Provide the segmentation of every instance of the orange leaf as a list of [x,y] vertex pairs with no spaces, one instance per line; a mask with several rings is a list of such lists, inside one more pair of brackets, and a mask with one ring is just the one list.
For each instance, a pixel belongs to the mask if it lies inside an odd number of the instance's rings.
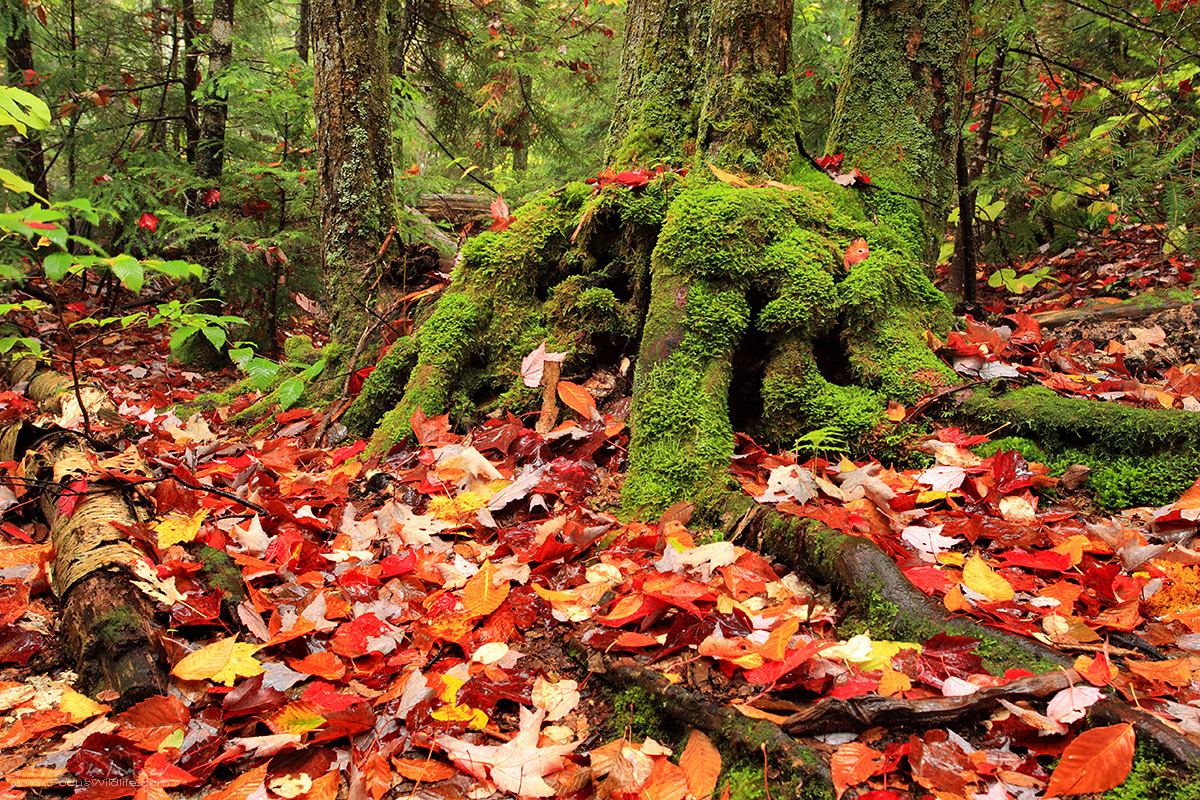
[[482,567],[465,585],[462,600],[468,611],[473,617],[482,617],[490,614],[498,608],[508,596],[510,587],[509,581],[505,581],[499,586],[495,585],[495,568],[490,561],[485,561]]
[[259,766],[238,776],[223,789],[206,795],[205,800],[246,800],[263,786],[267,776],[267,764],[263,763]]
[[557,386],[558,395],[565,404],[585,419],[596,419],[598,415],[594,400],[588,391],[582,387],[569,381],[560,381]]
[[1110,664],[1107,655],[1107,642],[1104,650],[1094,658],[1084,655],[1078,657],[1074,665],[1075,670],[1090,683],[1099,687],[1108,686],[1117,675],[1119,671]]
[[444,780],[454,777],[460,773],[457,768],[444,762],[417,758],[393,758],[392,763],[398,773],[407,780],[426,783]]
[[[392,779],[392,771],[387,758],[377,751],[373,751],[367,757],[359,768],[359,779],[374,799],[378,800],[391,789]],[[353,773],[350,780],[353,781]]]
[[750,184],[744,179],[734,174],[718,168],[710,163],[708,165],[713,174],[717,179],[726,184],[741,188],[749,188]]
[[866,239],[860,238],[853,241],[846,251],[844,258],[844,267],[848,269],[852,266],[865,260],[869,255],[870,251]]
[[860,742],[851,742],[838,748],[833,755],[831,761],[831,773],[837,797],[840,798],[849,787],[859,784],[873,775],[883,762],[883,754]]
[[683,771],[686,779],[688,790],[694,797],[701,798],[711,795],[716,787],[722,764],[720,753],[709,738],[700,731],[692,730],[684,750],[679,759],[679,766]]
[[1059,764],[1052,773],[1046,796],[1061,796],[1103,792],[1119,785],[1125,780],[1131,770],[1136,737],[1133,726],[1127,722],[1115,725],[1091,729],[1082,733],[1066,746]]

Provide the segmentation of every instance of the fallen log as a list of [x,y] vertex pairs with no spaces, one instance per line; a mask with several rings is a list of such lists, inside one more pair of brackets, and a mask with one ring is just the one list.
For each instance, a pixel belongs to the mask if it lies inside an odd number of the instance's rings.
[[863,695],[845,699],[823,698],[793,714],[781,725],[784,731],[794,736],[808,735],[816,732],[849,731],[861,732],[877,726],[892,728],[926,728],[943,726],[966,718],[990,713],[1003,700],[1013,702],[1024,699],[1044,697],[1067,688],[1080,680],[1073,670],[1062,670],[1016,679],[1000,686],[982,688],[969,695],[953,697],[936,697],[908,700],[877,695]]
[[[590,671],[618,689],[638,687],[658,698],[664,705],[669,719],[702,731],[747,759],[762,758],[764,753],[772,766],[780,771],[783,780],[791,784],[796,796],[817,796],[827,793],[832,784],[829,768],[820,754],[789,736],[773,721],[748,717],[728,706],[716,703],[705,696],[682,685],[669,682],[660,672],[639,665],[627,658],[613,658],[593,651],[589,660]],[[588,652],[587,645],[579,645],[584,652]]]
[[[0,432],[0,461],[20,461],[25,491],[36,498],[49,529],[55,553],[49,566],[51,587],[62,610],[60,637],[64,652],[81,677],[83,689],[94,694],[106,689],[118,693],[122,707],[166,691],[168,680],[155,651],[157,639],[151,602],[133,583],[128,565],[145,556],[122,529],[150,520],[151,510],[128,489],[129,484],[109,478],[91,442],[79,434],[55,427],[47,429],[19,421]],[[103,411],[115,416],[115,406],[99,386],[77,385],[65,376],[24,359],[13,365],[7,376],[11,385],[26,383],[26,395],[44,411],[63,421],[87,413],[94,418]],[[134,449],[118,456],[120,473],[150,475]]]

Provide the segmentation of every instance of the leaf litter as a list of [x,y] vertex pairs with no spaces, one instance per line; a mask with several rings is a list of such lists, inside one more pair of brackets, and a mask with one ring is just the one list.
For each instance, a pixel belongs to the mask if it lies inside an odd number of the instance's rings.
[[[45,526],[18,516],[5,520],[0,542],[0,796],[7,800],[64,789],[92,798],[163,798],[168,788],[218,800],[273,797],[333,800],[346,785],[352,798],[529,796],[687,798],[720,791],[721,755],[703,733],[692,730],[680,751],[650,738],[633,741],[622,709],[611,708],[597,676],[567,655],[567,647],[648,667],[751,718],[783,720],[802,704],[876,696],[902,700],[966,696],[1028,676],[1019,669],[989,675],[972,638],[939,635],[920,643],[837,636],[838,613],[823,590],[732,541],[699,542],[683,520],[623,523],[590,500],[619,477],[628,431],[576,394],[581,418],[543,436],[509,415],[460,437],[443,417],[414,417],[420,444],[381,460],[365,458],[361,443],[314,447],[320,415],[297,408],[252,435],[226,421],[255,397],[185,421],[161,410],[211,388],[205,376],[168,369],[165,342],[148,332],[120,340],[86,366],[116,397],[138,456],[164,479],[139,487],[154,504],[158,520],[132,533],[145,555],[133,568],[166,630],[161,643],[174,679],[169,693],[122,708],[119,696],[86,697],[56,657]],[[804,741],[829,756],[837,794],[883,800],[934,792],[975,800],[1027,799],[1099,791],[1123,781],[1132,758],[1133,728],[1125,723],[1087,730],[1082,717],[1106,696],[1133,701],[1179,732],[1200,738],[1200,557],[1182,541],[1160,542],[1153,526],[1194,524],[1200,483],[1174,504],[1096,519],[1047,498],[1055,479],[1014,451],[980,457],[970,450],[987,439],[943,428],[926,442],[934,467],[901,471],[877,463],[774,455],[742,436],[732,471],[750,497],[877,543],[919,589],[952,613],[1033,638],[1076,656],[1070,686],[1044,701],[1008,703],[953,730],[828,732]],[[1043,370],[1051,351],[1029,319],[1012,315],[1010,334],[976,323],[944,345],[959,358],[975,357],[1070,387]],[[214,552],[229,558],[236,579],[217,584],[204,571]],[[31,413],[21,393],[0,394],[0,417]],[[110,364],[135,355],[140,375]]]

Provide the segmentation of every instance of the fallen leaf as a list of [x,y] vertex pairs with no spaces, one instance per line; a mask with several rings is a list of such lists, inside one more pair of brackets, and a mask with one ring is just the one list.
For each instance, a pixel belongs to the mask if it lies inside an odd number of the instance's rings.
[[534,797],[547,797],[555,794],[555,789],[545,782],[544,777],[563,768],[566,754],[576,749],[578,742],[538,748],[539,731],[545,715],[545,711],[532,712],[522,706],[520,710],[520,722],[518,731],[509,742],[501,745],[476,745],[443,734],[435,740],[461,769],[482,780],[490,779],[500,791]]
[[750,184],[744,179],[732,173],[721,169],[710,163],[708,165],[714,176],[723,183],[740,188],[749,188]]
[[1063,751],[1061,759],[1051,776],[1046,792],[1047,796],[1062,796],[1103,792],[1122,784],[1131,770],[1136,738],[1133,726],[1128,723],[1089,729],[1080,734],[1068,744]]
[[830,766],[832,778],[837,798],[841,798],[848,788],[861,783],[871,776],[883,765],[884,754],[861,742],[854,741],[841,746],[832,755]]
[[722,765],[720,752],[705,734],[697,730],[692,730],[679,761],[679,767],[683,770],[688,790],[692,796],[699,798],[708,797],[715,790]]
[[172,674],[183,680],[211,680],[231,687],[238,677],[247,677],[263,674],[263,666],[252,656],[261,646],[237,642],[235,637],[229,637],[209,645],[186,656],[172,669]]

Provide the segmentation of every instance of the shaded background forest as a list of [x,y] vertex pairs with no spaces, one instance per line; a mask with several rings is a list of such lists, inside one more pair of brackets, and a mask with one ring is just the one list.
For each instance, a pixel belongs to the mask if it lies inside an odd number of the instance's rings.
[[[209,270],[205,283],[249,319],[269,321],[321,295],[315,217],[314,134],[307,3],[220,0],[171,4],[6,1],[0,19],[9,83],[44,99],[53,118],[49,128],[8,139],[7,164],[50,202],[87,201],[98,214],[73,217],[70,232],[112,253],[200,260]],[[1200,37],[1193,0],[1141,0],[1133,4],[1054,0],[976,4],[970,45],[959,180],[974,194],[981,259],[996,266],[985,274],[1019,289],[1040,277],[1020,272],[1023,255],[1063,248],[1084,232],[1118,236],[1121,225],[1146,222],[1161,226],[1163,251],[1194,250],[1200,239],[1195,153],[1200,142],[1196,88],[1200,88]],[[624,8],[622,2],[534,3],[505,0],[404,0],[389,4],[396,174],[406,242],[430,238],[426,215],[458,223],[451,236],[487,228],[488,214],[438,213],[453,203],[435,195],[503,196],[512,207],[535,192],[596,175],[603,165],[605,140],[617,87]],[[794,75],[809,153],[822,153],[855,12],[853,3],[797,3],[794,25]],[[19,278],[30,243],[12,236],[4,241],[7,278]],[[278,353],[275,327],[259,321],[247,334]],[[953,229],[940,253],[944,265],[954,258]],[[21,208],[30,198],[9,192],[8,208]]]

